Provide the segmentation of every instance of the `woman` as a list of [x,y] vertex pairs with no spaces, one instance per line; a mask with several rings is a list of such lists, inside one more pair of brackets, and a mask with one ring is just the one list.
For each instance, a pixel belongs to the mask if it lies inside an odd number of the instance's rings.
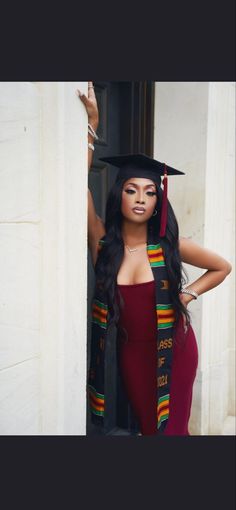
[[[193,383],[195,379],[198,361],[198,353],[195,335],[190,323],[189,302],[221,283],[231,271],[230,263],[218,255],[199,246],[191,240],[179,237],[178,225],[172,208],[167,198],[167,175],[182,173],[144,155],[130,155],[101,159],[119,167],[120,171],[107,199],[105,225],[96,213],[91,193],[88,190],[88,240],[96,275],[96,283],[93,304],[93,317],[90,367],[88,385],[92,422],[103,425],[106,406],[106,397],[104,389],[104,367],[107,338],[110,327],[115,324],[118,329],[117,343],[119,368],[127,395],[143,435],[189,435],[188,424],[191,408]],[[89,123],[88,146],[88,164],[90,169],[99,117],[93,83],[88,82],[88,96],[77,92],[87,111]],[[184,290],[183,262],[208,270]],[[160,175],[164,175],[164,192],[161,187]]]

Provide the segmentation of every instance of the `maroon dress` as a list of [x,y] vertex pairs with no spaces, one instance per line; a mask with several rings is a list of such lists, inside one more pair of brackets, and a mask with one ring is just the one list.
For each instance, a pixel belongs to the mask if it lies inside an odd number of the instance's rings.
[[[124,384],[128,399],[140,426],[140,430],[143,435],[151,435],[158,434],[157,427],[157,414],[156,410],[157,402],[157,355],[156,326],[155,293],[155,280],[138,284],[124,285],[117,284],[116,295],[120,313],[117,340],[119,370]],[[173,361],[170,388],[170,398],[169,419],[163,435],[189,435],[188,424],[191,409],[193,384],[195,379],[198,362],[198,350],[195,335],[190,324],[184,345],[178,342],[178,333],[183,333],[183,319],[182,316],[177,326],[176,339],[173,345]],[[119,291],[124,301],[124,310],[120,304]]]

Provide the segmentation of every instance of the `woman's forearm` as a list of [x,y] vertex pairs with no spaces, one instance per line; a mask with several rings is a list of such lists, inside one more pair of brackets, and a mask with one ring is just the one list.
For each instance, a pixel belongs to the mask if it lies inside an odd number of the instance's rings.
[[[193,266],[207,269],[207,271],[199,278],[187,286],[186,289],[192,289],[200,295],[219,285],[231,271],[232,267],[228,261],[218,254],[208,249],[202,247],[193,241],[189,239],[181,237],[179,240],[179,248],[182,262],[193,265]],[[181,294],[181,299],[188,303],[194,298],[187,294]]]
[[[223,281],[230,272],[231,270],[230,265],[228,269],[229,270],[209,270],[207,271],[200,277],[184,288],[194,290],[199,295],[200,295],[219,285],[219,284],[223,282]],[[190,295],[185,294],[184,297],[185,302],[188,303],[194,299],[195,298]]]
[[[93,158],[93,153],[94,151],[90,148],[88,146],[88,172],[90,169],[92,164]],[[94,146],[94,141],[93,137],[89,134],[88,135],[88,143],[92,143]]]
[[[96,132],[98,126],[99,120],[99,115],[96,98],[94,90],[93,82],[89,80],[88,85],[88,97],[77,88],[76,93],[84,105],[86,109],[88,117],[88,122],[95,132]],[[88,147],[88,172],[90,169],[92,164],[93,156],[93,152],[94,152],[92,148]],[[88,131],[88,143],[94,144],[94,138]]]
[[[93,153],[94,151],[90,148],[88,146],[88,172],[90,169],[92,164],[93,158]],[[88,119],[89,124],[93,127],[94,131],[96,132],[98,126],[98,122],[94,122],[93,120]],[[88,134],[88,143],[92,143],[94,146],[94,140],[93,136],[89,133]]]

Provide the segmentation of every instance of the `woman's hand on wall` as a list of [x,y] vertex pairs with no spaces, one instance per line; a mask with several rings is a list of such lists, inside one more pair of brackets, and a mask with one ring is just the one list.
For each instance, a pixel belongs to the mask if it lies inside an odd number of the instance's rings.
[[93,83],[94,82],[90,81],[88,83],[88,96],[85,95],[87,94],[80,93],[82,92],[78,89],[77,88],[76,93],[81,100],[85,107],[88,115],[88,122],[91,124],[95,131],[96,131],[99,121],[99,115],[96,97],[94,90]]

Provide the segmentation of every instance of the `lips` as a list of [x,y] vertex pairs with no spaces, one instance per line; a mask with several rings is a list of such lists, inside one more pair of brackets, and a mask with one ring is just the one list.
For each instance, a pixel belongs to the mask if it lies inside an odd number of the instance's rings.
[[141,207],[137,207],[133,208],[133,211],[145,212],[145,208]]

